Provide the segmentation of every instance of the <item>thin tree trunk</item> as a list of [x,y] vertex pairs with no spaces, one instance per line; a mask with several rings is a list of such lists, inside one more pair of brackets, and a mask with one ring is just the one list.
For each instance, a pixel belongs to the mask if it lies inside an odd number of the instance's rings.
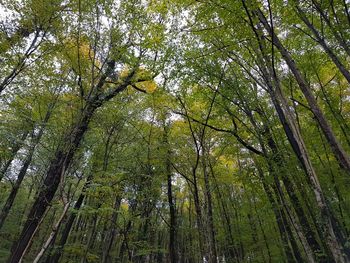
[[27,155],[21,168],[18,174],[17,179],[11,190],[10,194],[7,199],[4,206],[3,207],[0,214],[0,229],[1,229],[11,209],[17,195],[18,191],[25,176],[32,160],[36,147],[40,141],[44,132],[46,124],[47,124],[52,113],[53,108],[55,104],[56,103],[54,103],[50,105],[39,130],[37,135],[32,135],[32,142],[30,147],[29,147]]
[[24,178],[26,174],[28,168],[31,162],[34,151],[34,147],[30,147],[33,148],[28,151],[30,151],[27,156],[21,168],[16,181],[12,188],[12,189],[0,213],[0,229],[2,228],[5,221],[8,215],[17,195],[17,193]]
[[[288,139],[296,155],[300,161],[306,174],[308,175],[309,181],[314,192],[316,201],[322,217],[323,221],[322,225],[324,234],[335,261],[343,263],[345,260],[342,254],[343,246],[336,236],[334,227],[331,218],[329,209],[322,191],[320,183],[309,158],[306,147],[296,123],[281,89],[280,82],[273,67],[269,69],[270,73],[269,74],[262,64],[266,83],[269,87],[269,91],[276,110],[285,130]],[[313,107],[315,116],[320,117],[323,126],[320,126],[328,129],[325,135],[330,135],[329,139],[336,140],[333,133],[327,123],[322,121],[323,114],[319,109],[316,103],[316,101],[305,81],[301,75],[290,55],[280,42],[275,33],[271,28],[261,10],[257,10],[257,14],[259,19],[272,38],[272,42],[280,51],[296,78],[302,90],[309,102],[310,107]],[[261,52],[265,55],[265,51],[258,33],[252,22],[252,27],[256,34],[260,44]],[[242,2],[251,20],[251,15],[246,5],[244,0]],[[274,54],[272,54],[272,59],[274,59]],[[346,169],[346,166],[341,166]],[[331,138],[333,134],[333,139]]]
[[[324,9],[314,0],[311,1],[316,10],[317,10],[326,23],[330,29],[330,30],[340,46],[342,47],[348,56],[350,56],[350,48],[347,42],[348,42],[346,38],[345,40],[340,31],[338,32],[337,30],[332,24]],[[348,9],[347,4],[344,0],[345,9],[348,16]],[[329,2],[332,3],[332,1]],[[336,16],[335,13],[334,16]]]
[[204,233],[203,220],[202,211],[200,201],[198,185],[197,181],[197,177],[194,172],[193,175],[194,187],[193,191],[194,203],[196,214],[196,218],[197,228],[199,236],[199,240],[200,256],[202,261],[204,257],[207,261],[208,259],[208,252],[205,248],[205,244],[204,246],[205,240]]
[[45,243],[33,261],[33,263],[38,263],[43,256],[46,251],[53,241],[60,227],[62,222],[66,215],[69,208],[70,204],[71,203],[67,202],[64,207],[62,213],[60,217],[53,228],[52,231],[49,236]]
[[293,252],[293,247],[291,247],[289,243],[290,235],[289,237],[289,232],[286,228],[288,224],[284,215],[284,212],[273,196],[273,193],[270,188],[267,184],[262,170],[258,163],[255,161],[258,174],[263,186],[263,188],[265,192],[272,207],[276,220],[277,225],[279,230],[284,252],[286,256],[287,261],[290,263],[295,263],[294,256],[292,255],[298,253],[294,251]]
[[105,245],[103,248],[102,261],[100,262],[105,263],[109,263],[111,262],[110,251],[112,247],[117,231],[117,227],[116,227],[118,216],[118,210],[120,206],[121,202],[121,197],[119,196],[117,196],[115,200],[114,207],[114,209],[111,220],[111,228],[112,228],[107,235]]
[[[315,259],[318,255],[318,254],[322,250],[317,242],[314,238],[312,230],[309,225],[307,221],[306,222],[302,221],[298,216],[299,222],[294,218],[294,214],[292,214],[291,210],[288,205],[282,188],[279,179],[275,175],[274,180],[275,184],[274,187],[275,191],[279,196],[280,202],[284,209],[286,218],[288,219],[289,225],[293,227],[307,256],[307,261],[311,263],[320,262],[329,263],[331,262],[325,260],[322,256],[316,261]],[[297,257],[297,262],[299,262],[300,261]],[[306,226],[303,225],[304,222]]]
[[0,171],[0,182],[4,177],[7,171],[15,157],[17,153],[23,145],[23,144],[27,137],[29,133],[30,132],[26,130],[22,135],[19,141],[18,140],[12,148],[12,150],[8,159],[3,166]]
[[[206,156],[203,156],[202,162],[203,164],[204,182],[206,199],[207,203],[207,210],[208,224],[209,238],[208,236],[209,242],[209,263],[216,263],[217,261],[217,254],[215,238],[215,231],[213,217],[212,199],[210,183],[209,182],[209,174],[207,169],[206,160],[205,161]],[[202,149],[204,153],[204,145],[202,145]]]
[[87,255],[92,247],[93,244],[95,240],[94,239],[94,235],[95,237],[96,230],[98,223],[98,213],[95,213],[93,217],[93,226],[91,232],[87,241],[87,244],[85,249],[84,254],[81,259],[81,263],[87,263]]
[[263,226],[261,218],[260,218],[256,204],[255,198],[253,195],[253,200],[254,208],[257,218],[259,225],[260,228],[263,236],[265,245],[267,250],[268,258],[268,262],[271,263],[272,261],[271,251],[270,248],[268,240]]
[[216,194],[219,205],[221,205],[223,211],[219,214],[223,216],[222,218],[223,224],[223,225],[227,227],[228,233],[225,237],[229,245],[228,252],[230,254],[231,260],[235,260],[234,259],[238,262],[242,262],[244,257],[243,252],[238,248],[234,245],[234,240],[233,233],[231,225],[231,222],[224,199],[222,196],[221,191],[217,183],[214,172],[213,168],[210,161],[209,160],[209,165],[212,176],[213,177],[216,190]]
[[[254,196],[250,196],[248,195],[248,191],[246,191],[246,196],[249,201],[248,200],[249,205],[249,209],[247,215],[247,216],[251,231],[251,238],[253,242],[253,244],[260,244],[259,240],[259,235],[257,226],[259,225],[256,221],[255,217],[258,217],[258,214],[254,215],[253,211],[253,207],[252,202],[255,206],[255,198]],[[261,245],[257,246],[255,251],[252,251],[252,253],[257,253],[254,255],[256,255],[260,254],[263,262],[267,262],[266,261],[265,255],[263,249],[260,248],[260,246]]]
[[316,39],[318,44],[319,43],[324,50],[346,79],[350,85],[350,73],[343,64],[338,57],[332,50],[328,45],[325,40],[320,34],[310,21],[297,3],[296,2],[295,7],[296,9],[298,14],[301,19],[310,30],[313,34],[315,37],[315,41]]
[[82,138],[88,127],[89,122],[96,107],[94,106],[88,105],[84,111],[81,119],[66,137],[63,141],[70,142],[70,145],[66,145],[65,148],[57,150],[54,159],[52,160],[44,181],[43,186],[39,192],[38,196],[32,207],[18,241],[13,245],[11,255],[8,262],[14,263],[20,261],[27,246],[34,233],[39,225],[39,221],[41,221],[46,210],[54,196],[65,171],[70,164]]
[[[338,161],[339,165],[350,175],[350,158],[344,150],[338,141],[332,129],[326,119],[323,113],[319,107],[315,98],[308,84],[302,75],[293,59],[290,54],[280,41],[278,37],[273,30],[267,21],[261,10],[257,11],[259,19],[265,28],[268,32],[272,39],[273,45],[275,45],[280,52],[293,74],[296,80],[310,107],[310,109],[317,120],[324,135],[332,149],[334,155]],[[338,254],[337,258],[341,255],[340,251],[335,253]]]
[[169,208],[170,219],[169,236],[169,247],[168,245],[169,253],[169,262],[172,263],[176,263],[178,262],[177,249],[177,232],[176,213],[176,209],[175,204],[173,198],[172,182],[171,159],[171,153],[169,147],[168,137],[168,133],[169,127],[168,128],[164,122],[164,134],[163,138],[166,149],[166,160],[165,167],[166,165],[167,185],[167,193]]
[[85,196],[85,192],[91,182],[94,173],[90,173],[77,200],[74,206],[74,212],[70,214],[69,218],[68,219],[62,232],[62,234],[57,248],[55,249],[53,254],[47,258],[46,263],[58,263],[63,251],[63,249],[68,239],[71,230],[78,211],[81,207],[83,203]]
[[127,250],[128,252],[128,259],[131,260],[132,258],[132,256],[129,249],[128,242],[128,233],[131,229],[132,225],[132,223],[130,219],[127,224],[126,229],[123,230],[123,239],[121,247],[119,252],[119,256],[117,260],[117,262],[124,262],[123,260],[125,251]]
[[[303,245],[308,257],[309,262],[315,262],[315,259],[319,254],[321,258],[317,258],[319,262],[324,262],[324,257],[322,260],[322,253],[319,252],[322,251],[322,247],[318,242],[314,232],[305,213],[299,200],[297,196],[295,187],[289,177],[285,172],[283,168],[285,165],[285,160],[284,160],[280,150],[277,147],[277,145],[272,136],[270,128],[265,124],[265,130],[264,134],[266,138],[267,143],[272,152],[272,157],[273,163],[269,160],[266,161],[269,163],[270,170],[273,171],[275,183],[282,199],[284,199],[283,195],[283,191],[280,186],[279,180],[276,169],[278,167],[282,168],[281,175],[284,186],[299,220],[300,226],[296,222],[291,220],[296,230],[299,234],[301,240],[307,240],[307,244],[302,242]],[[290,214],[288,206],[284,205],[287,213]],[[285,200],[281,203],[285,204]]]
[[27,221],[17,242],[14,243],[11,250],[11,254],[7,262],[10,263],[17,263],[22,259],[24,251],[25,251],[37,228],[54,196],[66,169],[68,168],[72,161],[75,153],[84,135],[88,128],[89,123],[96,109],[100,107],[105,102],[109,100],[122,91],[130,84],[131,79],[134,74],[133,70],[124,82],[107,94],[102,94],[101,90],[108,76],[113,72],[116,63],[113,60],[107,63],[108,67],[105,72],[101,77],[98,83],[94,89],[96,92],[86,103],[86,105],[82,111],[79,119],[71,130],[65,135],[64,140],[65,144],[57,150],[49,166],[49,168],[43,183],[43,186],[39,192],[38,196],[29,213]]

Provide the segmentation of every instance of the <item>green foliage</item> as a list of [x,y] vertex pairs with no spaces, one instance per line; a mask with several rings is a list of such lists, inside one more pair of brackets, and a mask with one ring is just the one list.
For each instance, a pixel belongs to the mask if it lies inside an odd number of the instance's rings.
[[[0,203],[2,207],[12,191],[20,169],[32,149],[33,156],[9,214],[0,230],[0,261],[10,256],[12,243],[18,239],[29,211],[43,187],[47,172],[53,159],[63,153],[73,160],[62,173],[59,187],[24,257],[24,262],[32,262],[59,222],[54,240],[43,254],[42,263],[62,248],[61,262],[101,262],[104,257],[113,262],[170,262],[172,246],[176,251],[177,262],[202,262],[204,257],[213,259],[215,254],[223,262],[283,262],[293,256],[298,262],[298,252],[302,261],[310,261],[309,250],[315,262],[334,262],[323,226],[327,223],[325,211],[320,209],[312,181],[293,140],[302,140],[305,145],[305,154],[314,170],[337,234],[344,236],[339,241],[341,246],[349,248],[350,211],[349,172],[341,166],[312,112],[300,84],[258,16],[264,15],[292,58],[347,156],[350,151],[349,120],[350,116],[349,83],[328,51],[324,51],[310,29],[302,20],[301,11],[312,23],[344,68],[349,71],[349,52],[341,42],[349,39],[349,15],[341,1],[271,1],[157,1],[25,0],[11,1],[3,0],[0,7],[11,14],[7,20],[2,18],[0,32],[0,60],[2,64],[0,75]],[[63,248],[59,244],[72,217],[73,221]],[[292,119],[294,126],[283,119],[276,105],[282,105],[282,113]],[[84,133],[82,141],[75,146],[74,134]],[[65,202],[70,204],[66,215],[62,215]],[[35,145],[35,139],[41,129],[43,133]],[[88,110],[98,104],[94,112]],[[82,197],[81,206],[75,206]]]

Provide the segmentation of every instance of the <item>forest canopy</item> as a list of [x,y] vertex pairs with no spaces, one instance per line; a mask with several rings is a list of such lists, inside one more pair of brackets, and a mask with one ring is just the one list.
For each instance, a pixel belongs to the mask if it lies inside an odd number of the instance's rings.
[[71,262],[91,263],[95,262],[176,263],[283,262],[350,263],[350,2],[346,0],[21,0],[0,0],[0,262],[66,263]]

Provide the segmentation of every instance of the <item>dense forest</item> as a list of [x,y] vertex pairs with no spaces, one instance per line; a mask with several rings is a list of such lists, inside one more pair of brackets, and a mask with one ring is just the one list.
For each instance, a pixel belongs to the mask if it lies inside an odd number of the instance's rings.
[[0,0],[0,262],[71,263],[115,262],[160,263],[298,262],[350,263],[350,2],[345,0]]

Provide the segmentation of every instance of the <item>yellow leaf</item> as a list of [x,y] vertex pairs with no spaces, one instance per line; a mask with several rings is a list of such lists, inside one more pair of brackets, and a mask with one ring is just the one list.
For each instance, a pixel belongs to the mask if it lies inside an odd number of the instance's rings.
[[120,205],[120,209],[124,211],[128,211],[129,210],[129,206],[128,203],[124,202]]
[[152,93],[156,90],[157,86],[158,85],[154,82],[156,81],[150,80],[146,80],[148,81],[143,81],[135,83],[135,86],[139,89],[145,91],[147,93]]
[[120,78],[123,79],[127,78],[129,76],[130,72],[130,71],[129,67],[125,66],[121,71],[120,74]]

